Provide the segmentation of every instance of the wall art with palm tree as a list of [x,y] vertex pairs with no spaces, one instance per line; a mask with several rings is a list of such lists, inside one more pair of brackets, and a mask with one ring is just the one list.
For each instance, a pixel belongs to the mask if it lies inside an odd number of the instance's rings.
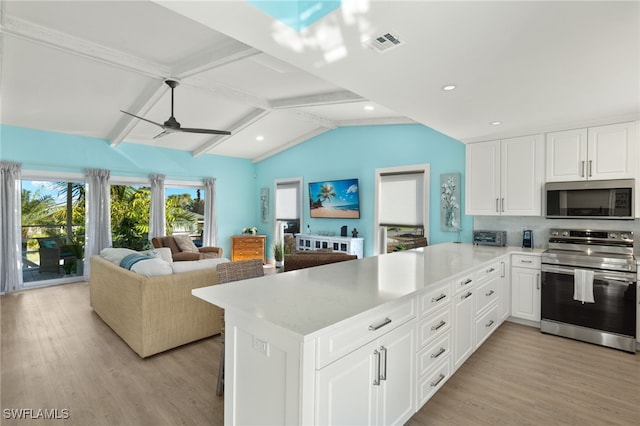
[[310,216],[313,218],[347,218],[358,219],[360,215],[359,203],[358,178],[353,179],[335,180],[309,183]]

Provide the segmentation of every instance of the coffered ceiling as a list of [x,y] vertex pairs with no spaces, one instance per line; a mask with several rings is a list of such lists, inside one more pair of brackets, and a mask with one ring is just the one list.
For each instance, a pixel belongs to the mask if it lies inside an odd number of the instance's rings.
[[[2,25],[1,123],[5,124],[103,138],[116,147],[124,141],[189,151],[194,155],[211,154],[248,158],[257,161],[335,127],[371,124],[422,123],[463,142],[640,117],[640,11],[639,2],[485,2],[481,1],[459,2],[343,0],[341,7],[304,29],[295,30],[243,0],[162,2],[146,1],[1,1]],[[119,112],[125,110],[160,123],[170,117],[170,93],[163,81],[168,77],[181,81],[175,92],[175,117],[183,126],[229,130],[232,136],[175,133],[154,139],[162,129]],[[370,42],[383,34],[393,34],[401,43],[380,53]],[[441,90],[447,84],[457,85],[454,91]]]

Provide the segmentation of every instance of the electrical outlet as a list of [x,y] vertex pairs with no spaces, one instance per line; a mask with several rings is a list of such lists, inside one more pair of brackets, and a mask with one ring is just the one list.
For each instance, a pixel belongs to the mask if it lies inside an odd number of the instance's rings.
[[253,337],[253,349],[260,353],[261,353],[266,356],[268,356],[268,349],[269,345],[266,341]]

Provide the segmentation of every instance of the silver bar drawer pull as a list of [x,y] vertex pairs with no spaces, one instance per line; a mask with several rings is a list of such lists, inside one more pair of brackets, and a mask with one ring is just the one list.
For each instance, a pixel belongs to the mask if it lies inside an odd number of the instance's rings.
[[437,358],[442,355],[442,354],[446,352],[446,349],[443,347],[441,347],[439,351],[436,353],[431,354],[431,358]]
[[473,294],[470,292],[466,293],[465,295],[461,296],[461,300],[463,300],[471,296]]
[[379,376],[380,381],[386,380],[387,362],[387,349],[383,346],[381,346],[380,349],[381,362],[382,368],[378,371],[380,371],[380,378]]
[[377,325],[369,325],[368,329],[371,331],[374,331],[379,329],[387,325],[393,321],[389,318],[387,316],[384,320],[384,321]]
[[441,294],[440,296],[432,298],[431,301],[433,303],[438,302],[443,299],[446,298],[446,294]]
[[373,383],[374,386],[379,386],[380,384],[380,354],[378,350],[374,350],[374,352],[375,364],[377,368]]
[[486,273],[490,273],[496,270],[492,267],[488,269],[487,268]]
[[472,281],[472,279],[469,279],[465,280],[466,281],[459,283],[462,285],[467,285],[471,283]]
[[494,290],[490,290],[489,292],[484,295],[488,297],[494,294],[495,292]]
[[431,327],[431,330],[434,331],[439,329],[443,327],[446,323],[445,321],[441,320],[439,324]]
[[436,387],[445,377],[446,376],[442,374],[441,373],[439,377],[435,382],[431,382],[431,387]]
[[531,260],[520,260],[521,264],[522,263],[532,264],[534,262]]
[[488,323],[485,325],[487,328],[492,326],[494,324],[494,320],[490,320],[489,323]]

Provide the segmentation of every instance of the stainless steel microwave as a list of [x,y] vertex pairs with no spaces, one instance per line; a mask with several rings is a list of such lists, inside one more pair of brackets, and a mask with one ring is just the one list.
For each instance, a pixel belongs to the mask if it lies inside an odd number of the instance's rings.
[[554,219],[563,218],[618,219],[634,219],[635,189],[635,179],[622,179],[620,180],[580,181],[570,182],[551,182],[545,184],[546,217]]

